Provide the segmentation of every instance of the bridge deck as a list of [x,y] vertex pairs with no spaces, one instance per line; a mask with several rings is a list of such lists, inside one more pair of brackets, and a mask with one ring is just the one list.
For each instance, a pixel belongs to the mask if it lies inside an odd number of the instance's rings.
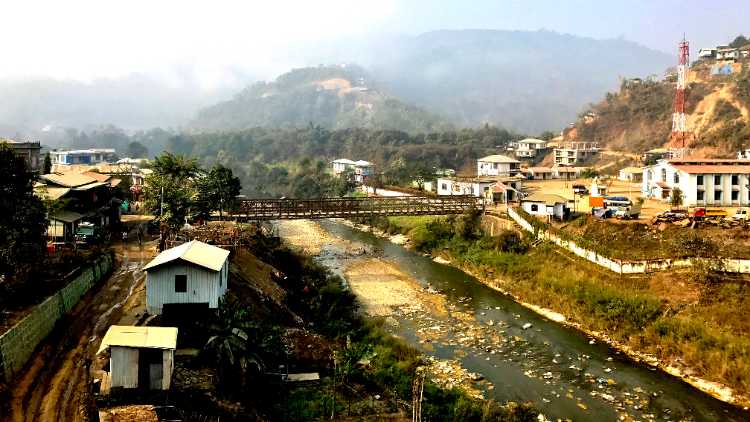
[[481,202],[475,197],[465,196],[424,197],[412,196],[399,196],[396,197],[336,198],[302,199],[247,199],[240,202],[239,211],[228,215],[227,218],[239,220],[306,219],[341,218],[398,215],[437,215],[460,214],[470,209],[481,207]]

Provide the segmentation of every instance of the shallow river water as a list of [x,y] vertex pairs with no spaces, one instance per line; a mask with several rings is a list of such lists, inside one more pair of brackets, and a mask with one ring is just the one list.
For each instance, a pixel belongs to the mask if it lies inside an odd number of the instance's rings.
[[[495,387],[485,390],[485,396],[501,401],[530,401],[550,419],[569,418],[578,421],[651,420],[750,421],[750,413],[716,399],[670,375],[630,360],[606,345],[594,341],[582,333],[549,320],[518,304],[508,297],[483,285],[471,276],[453,267],[441,264],[386,240],[333,221],[322,221],[321,226],[330,236],[367,245],[377,251],[379,256],[397,266],[424,286],[444,293],[450,310],[472,314],[481,328],[480,334],[475,330],[469,336],[466,324],[431,319],[428,315],[397,313],[398,325],[391,330],[425,353],[443,359],[458,359],[466,369],[480,374]],[[339,259],[329,259],[327,264],[336,270],[347,264]],[[426,342],[424,332],[430,330],[437,332]],[[325,264],[327,251],[324,247],[320,257]]]

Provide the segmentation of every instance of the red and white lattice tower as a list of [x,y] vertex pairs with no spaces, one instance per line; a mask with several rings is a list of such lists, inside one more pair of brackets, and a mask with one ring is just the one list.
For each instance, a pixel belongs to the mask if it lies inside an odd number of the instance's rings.
[[679,60],[677,68],[677,82],[674,103],[674,107],[672,131],[672,137],[673,145],[683,148],[686,148],[686,140],[689,136],[685,114],[685,110],[687,79],[687,75],[689,64],[689,43],[684,38],[679,44]]

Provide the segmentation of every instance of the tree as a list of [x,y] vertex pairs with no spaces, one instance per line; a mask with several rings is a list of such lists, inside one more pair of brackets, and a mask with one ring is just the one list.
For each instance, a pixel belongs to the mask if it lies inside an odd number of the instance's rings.
[[195,181],[201,171],[196,160],[179,155],[174,155],[170,153],[165,153],[155,158],[151,166],[153,173],[147,177],[144,192],[146,205],[152,212],[158,216],[160,221],[172,229],[180,227],[185,221],[188,216],[196,194]]
[[144,145],[137,141],[133,141],[128,144],[127,153],[130,158],[146,158],[148,155],[148,149]]
[[33,175],[23,158],[16,155],[11,149],[4,145],[0,145],[0,278],[10,279],[14,278],[18,281],[24,281],[32,268],[38,267],[44,257],[46,220],[44,203],[33,194]]
[[592,168],[586,168],[581,172],[580,177],[586,179],[591,179],[599,176],[599,172]]
[[743,35],[739,35],[728,45],[733,48],[737,48],[742,47],[749,43],[750,43],[750,40]]
[[673,207],[678,207],[682,206],[683,202],[684,195],[679,187],[674,187],[672,190],[670,198],[670,205]]
[[217,164],[203,177],[199,179],[197,184],[198,192],[198,207],[202,214],[206,215],[215,210],[219,210],[220,218],[225,210],[234,208],[237,196],[242,189],[239,177],[235,177],[231,169],[220,164]]
[[49,152],[48,151],[45,155],[43,165],[43,174],[47,174],[51,173],[52,164],[51,161],[51,157]]

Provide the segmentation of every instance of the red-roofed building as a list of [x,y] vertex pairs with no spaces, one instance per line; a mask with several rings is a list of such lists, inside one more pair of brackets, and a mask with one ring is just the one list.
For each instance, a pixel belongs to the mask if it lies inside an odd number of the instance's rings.
[[645,168],[643,174],[642,191],[645,196],[669,199],[674,188],[679,187],[683,195],[683,206],[722,206],[733,207],[750,205],[750,160],[744,159],[673,159],[671,160],[660,160],[655,164]]

